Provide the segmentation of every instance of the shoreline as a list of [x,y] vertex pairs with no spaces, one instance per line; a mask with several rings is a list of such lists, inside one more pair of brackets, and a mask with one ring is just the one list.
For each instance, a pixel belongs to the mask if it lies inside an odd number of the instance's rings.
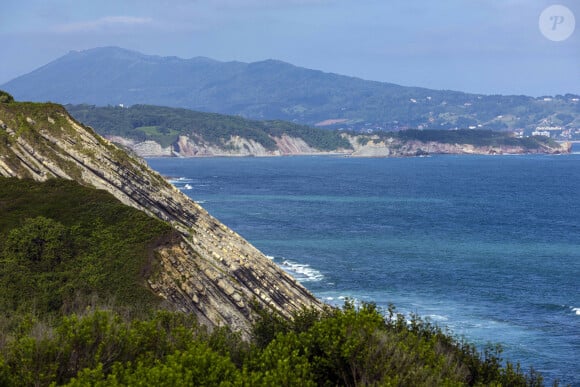
[[348,153],[307,153],[276,155],[212,155],[190,156],[145,155],[137,155],[144,159],[210,159],[229,158],[233,159],[240,158],[262,158],[266,159],[271,158],[315,157],[334,157],[358,159],[386,159],[390,158],[394,159],[399,158],[426,158],[440,156],[490,156],[494,157],[499,156],[527,156],[525,155],[563,156],[577,154],[571,151],[558,153],[552,152],[530,152],[508,153],[437,153],[417,155],[402,155],[380,156],[375,156],[355,155]]

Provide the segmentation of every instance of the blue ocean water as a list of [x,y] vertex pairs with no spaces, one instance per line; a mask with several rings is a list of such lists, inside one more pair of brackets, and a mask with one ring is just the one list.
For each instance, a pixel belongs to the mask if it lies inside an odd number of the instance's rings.
[[345,297],[374,302],[386,308],[392,302],[401,313],[418,313],[478,345],[490,342],[503,344],[505,358],[520,362],[526,370],[531,364],[550,381],[558,378],[563,382],[580,385],[580,153],[563,156],[440,156],[424,158],[383,159],[363,159],[330,157],[167,159],[148,159],[149,164],[165,176],[171,176],[175,184],[212,214],[246,238],[296,277],[318,297],[332,304],[342,304]]

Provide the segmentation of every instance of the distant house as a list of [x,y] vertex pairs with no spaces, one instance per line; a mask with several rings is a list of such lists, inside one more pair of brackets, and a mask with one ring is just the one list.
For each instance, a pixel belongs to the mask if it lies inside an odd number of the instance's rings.
[[537,131],[532,132],[532,136],[541,136],[550,137],[550,132],[546,130],[539,130],[541,131],[535,130]]

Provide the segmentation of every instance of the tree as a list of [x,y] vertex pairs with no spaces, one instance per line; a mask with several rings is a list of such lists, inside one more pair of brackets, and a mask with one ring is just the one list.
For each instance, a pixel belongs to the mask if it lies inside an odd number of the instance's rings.
[[51,271],[57,265],[68,258],[72,255],[72,247],[70,243],[69,231],[66,227],[57,221],[40,216],[40,217],[26,219],[21,227],[13,229],[9,232],[4,249],[4,254],[5,258],[15,260],[25,265],[33,271]]

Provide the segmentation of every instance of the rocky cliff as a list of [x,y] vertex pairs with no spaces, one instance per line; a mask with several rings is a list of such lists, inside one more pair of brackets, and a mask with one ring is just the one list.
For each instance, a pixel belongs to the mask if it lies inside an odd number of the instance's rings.
[[134,207],[169,223],[181,233],[181,240],[156,252],[160,269],[148,279],[152,291],[167,300],[178,309],[193,313],[204,323],[210,326],[228,325],[247,335],[256,307],[263,307],[273,310],[286,317],[304,307],[322,305],[308,291],[240,236],[207,213],[204,209],[167,182],[141,160],[127,153],[71,118],[62,106],[51,104],[13,103],[0,103],[0,176],[29,178],[39,181],[55,178],[71,179],[85,185],[108,191],[124,204]]
[[540,153],[545,154],[553,154],[570,153],[571,143],[565,143],[558,145],[539,144],[538,148],[528,148],[516,145],[501,145],[477,146],[472,144],[446,143],[431,141],[425,142],[403,140],[393,137],[342,134],[351,144],[353,149],[337,149],[333,151],[322,151],[308,145],[303,139],[284,135],[280,137],[273,137],[276,144],[276,150],[268,150],[257,142],[237,136],[231,137],[225,146],[210,145],[187,136],[180,136],[176,143],[168,147],[163,147],[158,143],[150,140],[141,142],[117,136],[107,136],[110,141],[123,145],[142,157],[172,157],[257,156],[322,155],[334,154],[355,157],[407,157],[437,154],[470,154],[487,155]]
[[175,143],[168,147],[164,147],[160,144],[152,140],[142,141],[137,141],[119,136],[106,136],[106,138],[112,142],[119,144],[131,150],[141,157],[225,157],[248,156],[262,157],[269,156],[308,155],[317,154],[344,153],[347,151],[341,150],[334,152],[322,151],[310,146],[301,138],[284,135],[277,137],[273,137],[277,147],[273,150],[266,149],[262,144],[253,140],[244,138],[240,136],[233,136],[222,146],[208,143],[202,140],[183,135],[182,134]]

